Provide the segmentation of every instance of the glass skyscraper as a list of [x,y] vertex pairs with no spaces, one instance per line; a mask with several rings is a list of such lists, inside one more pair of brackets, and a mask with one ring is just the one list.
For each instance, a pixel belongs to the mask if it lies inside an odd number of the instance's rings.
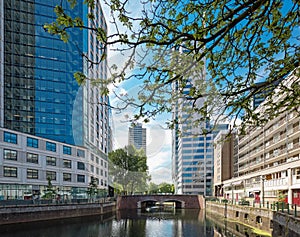
[[136,124],[130,127],[129,126],[128,141],[128,145],[132,145],[137,149],[143,149],[146,156],[146,128],[143,128],[141,123],[136,123]]
[[[87,30],[73,29],[68,31],[70,36],[68,44],[61,41],[59,37],[50,35],[44,28],[44,24],[53,22],[57,19],[53,8],[60,3],[73,16],[80,16],[88,26],[101,27],[106,31],[107,27],[99,1],[96,1],[94,12],[95,18],[92,22],[87,20],[87,14],[89,10],[86,5],[81,3],[71,10],[67,1],[53,0],[46,1],[42,0],[0,0],[0,127],[12,131],[16,131],[19,136],[33,135],[35,139],[47,139],[60,144],[65,144],[72,148],[80,147],[87,150],[84,155],[86,162],[84,169],[87,176],[84,183],[88,184],[91,176],[95,176],[104,189],[107,185],[107,177],[103,162],[106,162],[111,137],[108,105],[109,101],[107,96],[101,96],[99,89],[88,82],[81,86],[75,80],[73,74],[78,71],[92,78],[106,78],[106,61],[90,66],[81,55],[86,55],[93,61],[99,61],[104,51],[100,49],[95,33]],[[100,163],[99,158],[102,162],[103,170],[99,167]]]
[[[213,179],[213,138],[217,131],[208,133],[202,136],[204,130],[208,131],[212,130],[211,121],[206,121],[202,119],[201,115],[196,112],[192,111],[193,107],[201,108],[205,102],[205,98],[198,98],[196,102],[186,99],[190,92],[190,88],[197,84],[197,80],[204,81],[205,79],[205,68],[194,77],[188,80],[183,90],[179,92],[178,86],[175,81],[172,85],[172,89],[175,94],[180,93],[186,96],[179,96],[179,99],[173,103],[173,121],[178,121],[173,130],[172,135],[172,177],[175,187],[175,192],[178,194],[196,194],[208,196],[212,195]],[[225,125],[218,125],[216,130],[222,129]],[[198,123],[201,119],[202,123]]]

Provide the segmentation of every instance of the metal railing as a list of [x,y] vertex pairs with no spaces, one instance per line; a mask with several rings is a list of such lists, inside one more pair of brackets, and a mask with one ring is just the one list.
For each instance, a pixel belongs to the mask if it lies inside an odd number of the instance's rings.
[[206,200],[208,201],[234,205],[245,206],[249,206],[257,208],[262,208],[272,210],[277,212],[284,213],[289,215],[293,215],[295,217],[300,217],[300,206],[299,206],[295,204],[290,204],[283,202],[271,202],[267,201],[263,203],[264,202],[259,202],[243,200],[235,201],[237,200],[232,201],[232,200],[223,199],[219,199],[215,198],[215,199]]

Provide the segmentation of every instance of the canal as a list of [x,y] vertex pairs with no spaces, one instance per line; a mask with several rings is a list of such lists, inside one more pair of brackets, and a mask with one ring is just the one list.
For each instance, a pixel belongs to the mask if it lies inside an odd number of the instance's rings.
[[205,237],[228,236],[232,237],[235,236],[260,237],[261,235],[255,234],[249,229],[236,223],[228,223],[223,220],[207,214],[203,211],[197,210],[178,210],[170,212],[144,213],[137,211],[120,211],[113,215],[112,214],[90,217],[85,217],[73,219],[68,219],[35,223],[18,225],[4,226],[0,227],[0,236],[3,237],[196,237],[200,236]]

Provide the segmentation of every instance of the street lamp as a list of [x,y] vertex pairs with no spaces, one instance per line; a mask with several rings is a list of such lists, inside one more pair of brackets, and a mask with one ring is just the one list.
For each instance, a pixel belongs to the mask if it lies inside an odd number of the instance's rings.
[[265,200],[264,190],[264,186],[265,176],[263,175],[261,176],[262,184],[262,198],[263,208],[264,206],[265,201],[264,198]]
[[233,186],[234,188],[233,183],[231,183],[231,187],[232,195],[232,205],[233,203],[234,199],[234,195]]

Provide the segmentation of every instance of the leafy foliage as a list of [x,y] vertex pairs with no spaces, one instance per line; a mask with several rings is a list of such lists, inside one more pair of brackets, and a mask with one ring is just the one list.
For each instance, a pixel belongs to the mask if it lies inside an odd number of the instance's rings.
[[88,196],[91,198],[95,197],[95,196],[98,192],[98,187],[96,177],[95,179],[92,175],[87,191]]
[[[187,110],[191,114],[199,114],[192,120],[192,126],[200,125],[209,119],[217,122],[221,119],[232,120],[234,127],[240,117],[243,121],[243,125],[250,124],[259,125],[274,117],[279,113],[293,109],[298,110],[300,89],[297,85],[287,88],[279,82],[299,66],[299,1],[291,0],[286,1],[280,0],[256,0],[236,1],[226,0],[214,1],[154,0],[142,1],[140,15],[135,11],[128,10],[133,2],[126,0],[103,1],[111,10],[111,16],[107,16],[116,29],[109,35],[101,28],[84,25],[79,17],[71,18],[61,6],[56,6],[57,21],[45,26],[49,33],[59,35],[64,42],[68,40],[68,29],[73,28],[87,29],[97,34],[97,39],[104,50],[108,47],[121,53],[128,51],[128,57],[122,68],[112,65],[109,69],[112,76],[104,81],[94,78],[87,78],[77,75],[76,79],[81,82],[85,80],[95,80],[101,85],[110,83],[114,85],[131,79],[140,80],[143,84],[137,98],[117,94],[115,90],[103,90],[103,93],[114,93],[123,103],[116,109],[122,109],[129,106],[135,107],[137,111],[132,120],[142,119],[146,120],[159,114],[171,111],[172,104]],[[272,94],[273,89],[278,83],[282,90],[282,99],[280,103],[276,103],[271,99],[267,101],[268,109],[263,114],[256,110],[252,110],[252,97],[263,92],[268,96]],[[88,19],[94,21],[94,1],[85,1],[89,8]],[[185,118],[178,117],[169,122],[169,126],[173,127],[177,123],[181,123]],[[76,4],[75,0],[68,0],[72,7]],[[185,93],[186,86],[191,90]],[[299,78],[299,71],[294,72]],[[188,108],[187,103],[193,107]]]
[[54,199],[56,196],[56,191],[52,184],[51,179],[49,176],[47,179],[48,180],[48,184],[45,191],[44,195],[41,197],[44,199]]
[[130,146],[110,152],[108,156],[109,160],[109,174],[113,182],[115,187],[121,188],[124,194],[131,194],[135,192],[142,192],[146,191],[146,184],[150,177],[148,173],[147,161],[147,157],[145,155],[143,151],[136,150],[131,144]]

